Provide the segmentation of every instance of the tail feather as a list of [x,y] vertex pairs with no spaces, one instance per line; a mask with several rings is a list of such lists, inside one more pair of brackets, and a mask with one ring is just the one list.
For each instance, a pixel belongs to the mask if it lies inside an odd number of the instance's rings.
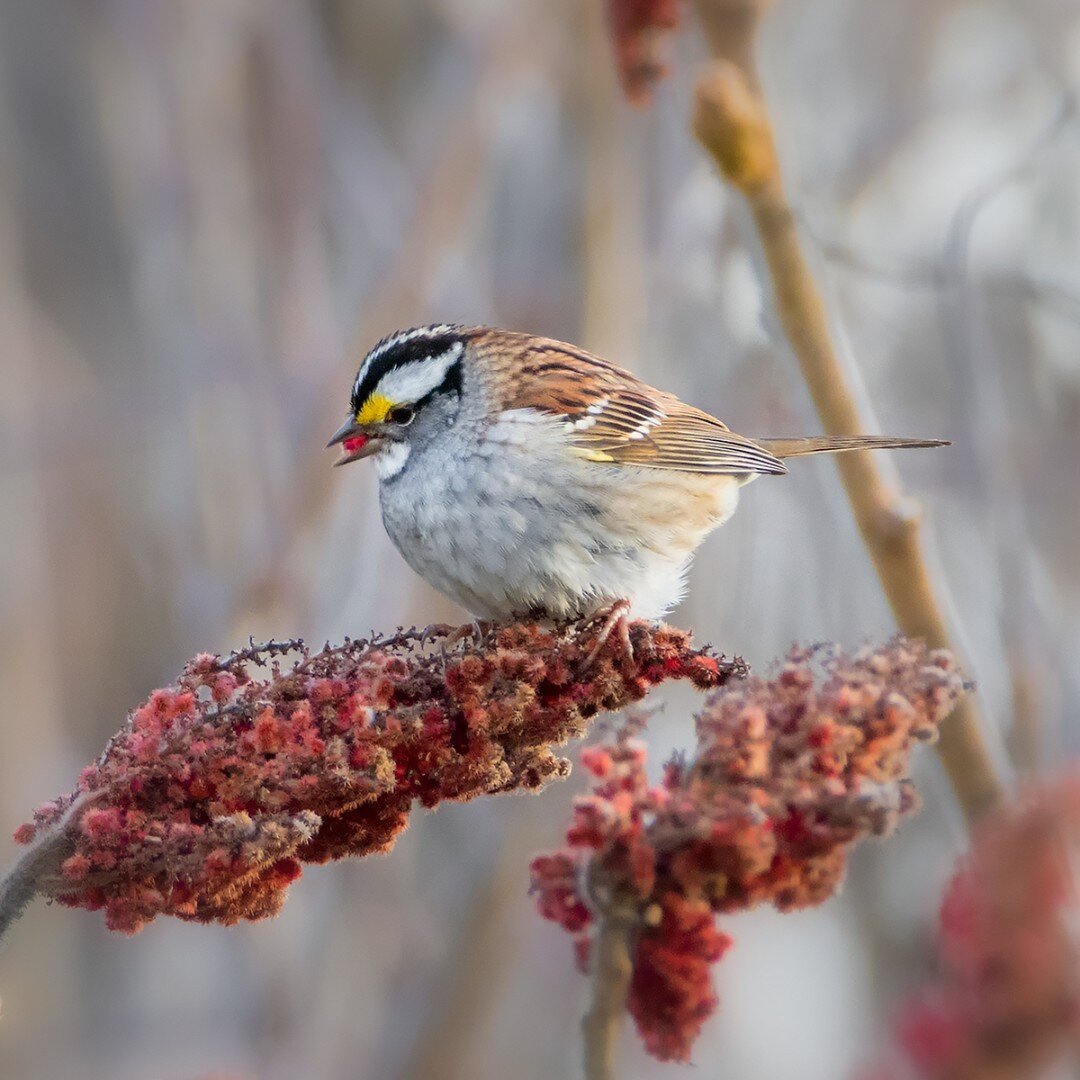
[[754,440],[757,444],[780,459],[820,453],[841,452],[859,450],[908,448],[929,448],[950,445],[947,440],[900,438],[877,436],[817,436],[813,437],[762,439]]

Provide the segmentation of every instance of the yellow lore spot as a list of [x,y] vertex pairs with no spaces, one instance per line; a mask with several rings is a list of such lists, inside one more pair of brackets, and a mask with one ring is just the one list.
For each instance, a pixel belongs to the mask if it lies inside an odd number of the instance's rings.
[[356,414],[355,418],[358,424],[364,425],[384,422],[394,403],[383,394],[373,393],[368,398]]

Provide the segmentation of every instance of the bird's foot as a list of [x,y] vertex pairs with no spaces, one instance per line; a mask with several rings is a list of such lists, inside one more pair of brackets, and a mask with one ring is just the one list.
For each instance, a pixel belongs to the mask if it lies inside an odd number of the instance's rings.
[[594,645],[584,663],[585,668],[591,667],[598,657],[612,635],[616,634],[625,656],[631,664],[634,660],[634,652],[629,631],[630,623],[629,614],[631,607],[630,601],[624,599],[616,602],[608,608],[597,613],[592,621],[604,620]]
[[497,623],[476,618],[456,628],[448,637],[448,643],[453,644],[471,637],[476,645],[481,645],[496,628]]

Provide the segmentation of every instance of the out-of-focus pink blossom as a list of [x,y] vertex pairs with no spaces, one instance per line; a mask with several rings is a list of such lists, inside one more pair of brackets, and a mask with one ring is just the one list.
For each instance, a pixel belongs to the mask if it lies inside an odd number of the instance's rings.
[[653,86],[667,73],[663,57],[664,41],[678,25],[684,12],[685,0],[607,0],[609,26],[614,48],[617,69],[624,92],[630,101],[638,105],[648,104]]
[[848,654],[822,649],[793,651],[774,678],[739,680],[712,694],[697,719],[697,746],[691,759],[671,761],[657,786],[647,781],[644,746],[625,732],[610,746],[587,750],[582,761],[595,777],[592,793],[577,800],[565,850],[533,861],[533,882],[540,912],[575,936],[579,956],[587,955],[593,921],[610,897],[635,900],[639,923],[628,1006],[649,1052],[664,1060],[688,1060],[698,1031],[717,1005],[709,970],[730,944],[714,924],[714,914],[744,910],[766,902],[786,911],[823,902],[839,887],[850,845],[864,836],[886,834],[918,801],[905,775],[912,746],[936,737],[937,727],[964,691],[964,682],[948,655],[899,639],[881,649]]
[[704,688],[721,684],[741,667],[692,648],[687,634],[667,627],[631,625],[632,658],[614,639],[589,663],[598,626],[555,632],[529,623],[503,627],[482,640],[413,632],[311,653],[298,642],[255,647],[224,657],[203,654],[191,661],[175,684],[156,691],[133,712],[97,762],[84,770],[75,791],[40,808],[15,838],[30,847],[21,874],[0,888],[16,907],[37,893],[71,906],[104,910],[110,928],[133,933],[159,914],[226,923],[272,915],[304,864],[388,850],[407,824],[411,807],[508,791],[537,789],[570,769],[552,748],[584,733],[592,716],[639,701],[656,682],[683,677]]
[[940,982],[903,1006],[896,1024],[897,1038],[918,1076],[927,1080],[1038,1080],[1069,1060],[1076,1069],[1080,1036],[1080,904],[1075,873],[1080,846],[1080,775],[1072,775],[1056,786],[1035,791],[981,823],[975,834],[972,851],[961,860],[941,906],[939,930]]

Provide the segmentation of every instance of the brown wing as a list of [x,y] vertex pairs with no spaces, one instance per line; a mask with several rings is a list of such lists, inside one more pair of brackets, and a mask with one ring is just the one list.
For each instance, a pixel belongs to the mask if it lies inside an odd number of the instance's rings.
[[512,385],[505,403],[507,408],[536,408],[564,418],[572,445],[589,460],[721,475],[786,472],[783,463],[774,455],[749,439],[731,432],[721,421],[680,401],[674,395],[654,389],[629,372],[570,344],[494,330],[479,333],[474,344]]

